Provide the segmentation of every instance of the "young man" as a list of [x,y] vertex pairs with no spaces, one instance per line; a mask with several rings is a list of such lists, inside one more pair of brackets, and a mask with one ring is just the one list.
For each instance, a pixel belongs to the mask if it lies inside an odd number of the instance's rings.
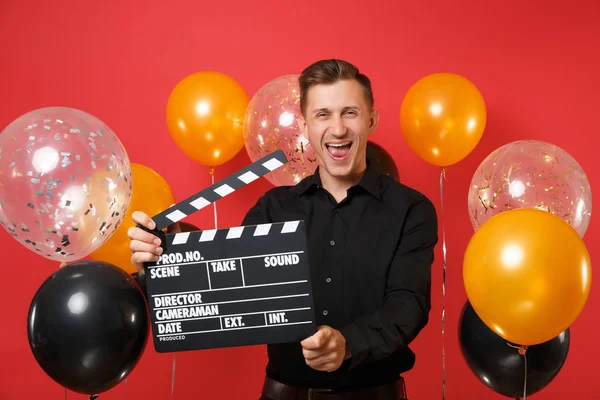
[[[401,399],[406,397],[402,373],[413,368],[415,356],[408,346],[429,321],[431,268],[437,241],[437,216],[434,206],[424,195],[376,171],[366,159],[367,140],[378,124],[370,80],[351,64],[341,60],[322,60],[307,67],[300,76],[301,130],[309,139],[318,160],[318,167],[314,174],[293,187],[276,187],[266,193],[247,214],[242,224],[246,225],[302,219],[306,223],[309,259],[317,317],[318,332],[299,343],[269,345],[267,372],[261,400],[313,399]],[[143,262],[154,260],[161,251],[154,243],[155,236],[134,227],[129,233],[133,263],[140,269]],[[133,216],[135,222],[152,229],[150,217],[137,211]]]

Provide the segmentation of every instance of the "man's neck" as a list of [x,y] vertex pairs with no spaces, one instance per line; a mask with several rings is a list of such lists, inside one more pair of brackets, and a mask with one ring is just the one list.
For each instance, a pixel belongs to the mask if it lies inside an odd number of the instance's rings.
[[329,192],[336,200],[339,203],[346,198],[348,189],[358,184],[362,178],[366,171],[367,166],[366,163],[356,170],[351,175],[344,177],[334,177],[328,174],[324,169],[320,168],[319,173],[323,188]]

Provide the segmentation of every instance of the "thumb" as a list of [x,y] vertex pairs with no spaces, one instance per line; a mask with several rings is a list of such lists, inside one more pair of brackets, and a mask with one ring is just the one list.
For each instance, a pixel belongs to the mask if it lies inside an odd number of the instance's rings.
[[311,350],[313,349],[317,349],[321,347],[325,344],[327,337],[327,330],[323,327],[319,327],[317,332],[311,336],[307,338],[301,342],[301,346],[305,349]]

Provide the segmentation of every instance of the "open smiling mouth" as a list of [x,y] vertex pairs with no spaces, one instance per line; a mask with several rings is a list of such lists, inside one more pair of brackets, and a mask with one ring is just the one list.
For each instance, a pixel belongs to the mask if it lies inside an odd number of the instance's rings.
[[344,142],[334,143],[327,143],[325,146],[329,154],[333,159],[338,160],[343,160],[349,153],[353,143],[354,142],[348,141]]

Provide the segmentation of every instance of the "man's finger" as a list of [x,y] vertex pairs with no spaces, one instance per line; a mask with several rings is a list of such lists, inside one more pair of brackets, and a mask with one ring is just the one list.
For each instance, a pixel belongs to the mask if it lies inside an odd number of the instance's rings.
[[327,353],[319,356],[313,359],[306,359],[307,366],[308,365],[312,367],[313,366],[318,366],[335,361],[335,353]]
[[152,253],[156,255],[158,255],[162,254],[162,248],[157,246],[153,243],[152,244],[144,242],[137,240],[132,240],[130,243],[130,249],[132,253],[139,252],[145,252]]
[[151,230],[155,230],[156,226],[155,222],[145,213],[140,211],[134,211],[132,214],[132,218],[135,223],[143,226]]
[[320,347],[314,348],[302,347],[303,355],[305,359],[310,360],[316,359],[325,355],[332,354],[335,356],[335,352],[339,344],[337,340],[333,340],[335,337],[330,334],[323,331],[322,336],[325,337]]
[[158,256],[152,253],[146,252],[134,252],[132,256],[132,261],[134,264],[142,264],[146,262],[155,262],[158,260]]
[[131,259],[131,263],[136,269],[139,273],[144,274],[145,274],[144,267],[143,269],[143,264],[136,261],[135,260],[136,256],[133,254],[132,253]]
[[332,351],[326,348],[321,348],[315,350],[303,349],[303,357],[307,360],[316,360],[322,357],[332,354]]
[[159,246],[161,243],[160,239],[156,236],[140,228],[136,227],[131,227],[128,231],[128,236],[130,240],[137,240],[145,243],[152,244]]
[[325,343],[326,337],[324,336],[326,336],[324,331],[320,330],[311,336],[305,339],[301,342],[301,345],[303,349],[313,350],[321,348]]

